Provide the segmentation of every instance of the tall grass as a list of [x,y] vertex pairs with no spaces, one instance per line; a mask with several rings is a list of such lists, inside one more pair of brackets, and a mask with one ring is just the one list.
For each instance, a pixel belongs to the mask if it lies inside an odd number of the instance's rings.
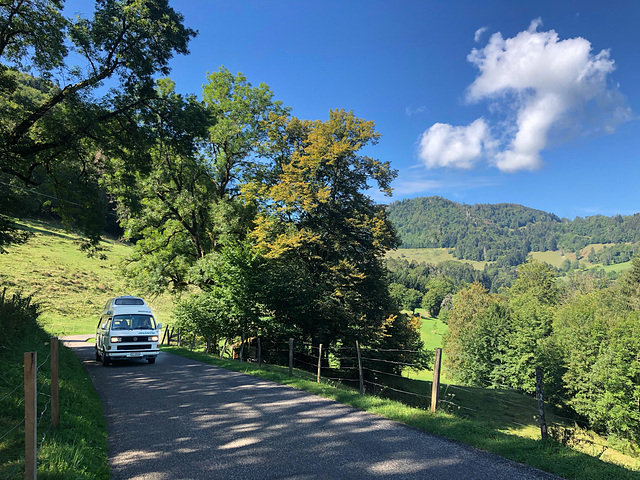
[[18,292],[9,293],[4,288],[0,297],[0,478],[22,478],[24,474],[24,412],[23,353],[29,351],[37,351],[38,365],[37,381],[38,459],[38,477],[62,479],[109,479],[109,472],[107,462],[106,425],[100,401],[84,370],[73,353],[63,346],[59,351],[60,428],[52,429],[50,412],[51,375],[49,335],[42,329],[37,320],[40,307],[31,297]]

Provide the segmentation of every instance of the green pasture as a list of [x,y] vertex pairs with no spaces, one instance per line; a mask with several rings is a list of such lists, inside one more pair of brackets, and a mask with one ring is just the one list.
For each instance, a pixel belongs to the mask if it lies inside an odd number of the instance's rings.
[[[591,244],[580,251],[582,257],[579,261],[580,267],[587,269],[603,269],[605,273],[614,272],[618,273],[628,270],[631,266],[631,261],[618,264],[606,265],[588,262],[587,257],[592,247],[597,252],[603,249],[604,244]],[[555,251],[535,252],[531,252],[529,256],[539,261],[547,263],[557,268],[561,268],[567,259],[573,262],[576,260],[576,254],[572,252],[564,252],[560,250]]]
[[392,258],[405,259],[410,262],[415,261],[418,263],[428,263],[435,264],[450,260],[458,261],[471,264],[476,270],[483,270],[487,262],[482,262],[467,260],[461,260],[454,257],[452,253],[449,253],[449,249],[445,248],[401,248],[387,252],[387,258]]
[[[58,226],[38,221],[20,221],[19,225],[35,234],[27,244],[9,247],[7,255],[0,255],[0,286],[7,287],[11,290],[20,289],[27,295],[31,294],[44,308],[40,320],[49,332],[56,335],[93,333],[101,310],[109,297],[121,295],[142,295],[140,292],[127,288],[125,279],[120,273],[119,267],[131,246],[113,239],[104,239],[102,246],[106,248],[107,259],[90,258],[78,248],[79,239]],[[159,321],[165,323],[170,320],[173,307],[172,299],[168,294],[155,298],[146,298]]]
[[[420,314],[422,323],[421,328],[421,337],[424,343],[425,349],[433,351],[437,348],[443,348],[443,337],[448,328],[446,324],[436,318],[429,317],[425,309],[416,309],[415,313]],[[403,372],[404,376],[410,379],[431,381],[433,377],[433,373],[432,369],[419,371],[408,369]],[[445,370],[441,370],[441,379],[443,382],[448,380]]]
[[[482,262],[467,260],[461,260],[456,258],[445,248],[416,248],[406,249],[400,248],[387,253],[387,258],[400,259],[405,259],[410,262],[438,264],[438,263],[450,260],[458,261],[471,264],[477,270],[483,270],[486,265],[492,262]],[[605,244],[591,244],[581,250],[582,259],[578,261],[582,268],[591,269],[604,269],[605,273],[614,272],[622,272],[630,268],[632,262],[627,262],[619,264],[606,266],[601,264],[591,264],[586,258],[592,247],[597,253],[604,248]],[[561,250],[556,251],[532,252],[528,255],[535,259],[549,264],[557,268],[561,268],[565,260],[576,261],[576,254],[572,252],[565,252]]]

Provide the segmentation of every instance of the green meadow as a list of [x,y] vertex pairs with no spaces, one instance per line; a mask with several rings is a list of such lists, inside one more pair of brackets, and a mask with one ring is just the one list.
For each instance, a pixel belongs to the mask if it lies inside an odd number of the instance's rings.
[[[35,235],[27,244],[7,248],[8,254],[0,255],[0,285],[13,290],[20,289],[27,295],[31,294],[44,308],[40,321],[51,334],[62,335],[94,333],[100,312],[108,298],[124,294],[139,295],[143,293],[128,288],[125,280],[120,273],[119,266],[126,256],[130,246],[115,239],[105,238],[102,245],[106,250],[107,259],[89,258],[78,248],[79,238],[63,230],[60,226],[38,221],[21,221],[20,225]],[[164,295],[156,298],[147,298],[158,320],[165,323],[170,321],[173,308],[172,296]]]
[[387,252],[387,258],[405,259],[410,262],[414,261],[418,263],[430,263],[435,264],[449,260],[453,260],[471,264],[475,269],[480,270],[484,269],[486,262],[482,262],[467,260],[459,260],[455,258],[448,248],[401,248]]

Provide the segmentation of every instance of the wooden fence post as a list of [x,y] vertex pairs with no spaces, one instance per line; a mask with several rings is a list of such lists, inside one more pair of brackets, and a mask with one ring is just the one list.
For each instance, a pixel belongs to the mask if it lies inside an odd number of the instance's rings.
[[192,340],[190,350],[193,351],[195,347],[196,336],[196,332],[194,331]]
[[364,383],[363,372],[361,356],[361,351],[360,347],[359,342],[360,341],[356,340],[356,346],[358,363],[359,375],[359,390],[361,395],[365,394],[364,393]]
[[162,340],[161,345],[164,344],[165,340],[166,338],[167,340],[167,335],[169,330],[169,326],[167,325],[165,329],[164,335]]
[[538,406],[539,420],[541,432],[542,440],[548,439],[548,434],[546,422],[545,411],[544,407],[543,384],[543,378],[542,371],[540,367],[535,367],[536,379],[536,393],[538,402]]
[[243,361],[244,347],[245,340],[245,336],[243,332],[241,335],[241,342],[239,356],[240,363],[244,362]]
[[322,348],[323,344],[319,344],[318,362],[317,367],[317,383],[320,383],[321,373],[322,350]]
[[226,350],[227,345],[228,343],[229,337],[226,337],[225,340],[222,350],[221,350],[219,358],[223,359],[222,358]]
[[257,337],[257,341],[258,359],[258,366],[260,370],[262,366],[262,362],[261,343],[261,338],[259,337]]
[[293,343],[294,339],[290,337],[289,342],[289,376],[293,376],[293,349]]
[[59,428],[59,346],[58,337],[51,337],[50,341],[51,355],[51,421],[54,428]]
[[24,378],[25,412],[25,480],[36,479],[37,473],[37,424],[36,420],[37,398],[37,387],[36,383],[37,371],[37,352],[24,352]]
[[432,390],[431,397],[431,411],[433,414],[436,410],[439,397],[440,376],[441,364],[441,358],[442,348],[436,348],[435,352],[435,356],[433,376]]

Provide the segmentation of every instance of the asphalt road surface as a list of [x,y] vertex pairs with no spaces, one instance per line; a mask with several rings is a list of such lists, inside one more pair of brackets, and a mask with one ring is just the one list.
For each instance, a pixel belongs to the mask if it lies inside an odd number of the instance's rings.
[[107,422],[110,467],[112,479],[350,479],[411,479],[474,480],[555,479],[559,478],[531,468],[296,389],[163,352],[153,366],[142,360],[123,361],[106,367],[95,361],[93,344],[83,342],[88,336],[75,336],[64,339],[66,345],[72,347],[85,366],[102,401]]

